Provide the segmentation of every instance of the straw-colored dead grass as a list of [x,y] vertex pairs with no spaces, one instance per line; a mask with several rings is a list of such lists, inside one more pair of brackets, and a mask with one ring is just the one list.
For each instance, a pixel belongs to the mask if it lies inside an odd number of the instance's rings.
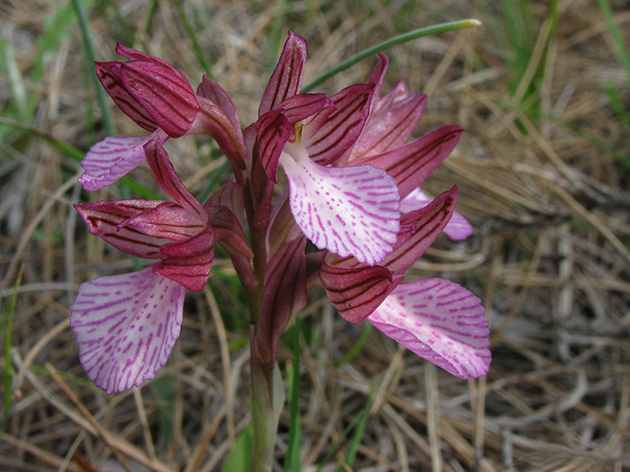
[[[347,365],[334,367],[354,344],[362,328],[347,325],[322,299],[314,298],[303,322],[310,326],[311,338],[302,342],[302,462],[304,471],[314,471],[376,388],[371,416],[353,468],[358,471],[630,471],[630,356],[628,339],[630,320],[630,173],[612,153],[630,160],[629,131],[613,113],[603,87],[613,83],[630,109],[628,78],[615,55],[615,48],[595,1],[561,1],[559,26],[546,54],[533,54],[532,68],[545,61],[548,72],[539,86],[540,118],[523,112],[524,87],[509,93],[505,44],[496,37],[503,17],[474,2],[453,1],[438,9],[436,2],[370,2],[357,12],[357,2],[291,2],[288,26],[308,39],[310,50],[306,82],[373,42],[420,25],[477,16],[485,23],[481,28],[424,39],[391,49],[390,86],[401,76],[413,90],[429,93],[429,104],[418,134],[445,124],[462,124],[467,130],[457,149],[425,187],[435,194],[459,184],[461,212],[477,226],[476,235],[461,244],[441,240],[419,263],[412,277],[443,276],[462,283],[483,298],[492,324],[493,367],[487,378],[468,382],[447,375],[374,332],[360,354]],[[248,423],[247,334],[222,326],[244,302],[229,299],[229,285],[217,279],[201,294],[189,294],[182,335],[169,364],[150,386],[108,398],[75,379],[85,379],[68,324],[69,309],[78,283],[98,276],[130,269],[132,262],[87,234],[70,205],[80,199],[115,199],[118,195],[103,190],[93,197],[79,191],[76,183],[78,164],[33,135],[18,131],[4,141],[0,167],[0,271],[4,312],[18,278],[21,282],[13,323],[11,358],[12,404],[5,432],[0,435],[0,469],[16,471],[208,471],[219,470],[238,435]],[[99,124],[93,136],[86,124],[86,109],[97,106],[90,88],[86,88],[80,31],[73,21],[57,47],[45,56],[43,78],[34,81],[37,40],[59,1],[9,1],[0,5],[0,20],[5,40],[13,45],[25,89],[39,98],[30,126],[36,131],[85,149],[104,135]],[[205,25],[197,39],[211,64],[213,77],[231,93],[245,124],[252,120],[267,76],[269,35],[276,9],[264,2],[190,0],[184,8],[194,25]],[[159,1],[153,18],[147,1],[121,0],[90,9],[90,21],[99,59],[111,60],[116,39],[175,63],[195,84],[202,72],[176,8]],[[171,150],[178,169],[186,179],[200,170],[194,140],[181,140]],[[373,63],[367,60],[329,82],[323,89],[331,91],[366,78]],[[537,33],[546,34],[546,1],[533,5]],[[622,2],[614,2],[621,31],[629,32],[630,15]],[[12,96],[6,70],[0,79],[0,103],[4,110]],[[115,111],[116,124],[121,135],[139,132],[127,118]],[[348,442],[342,441],[326,471],[341,469]],[[286,446],[288,416],[282,416],[278,463]],[[189,184],[199,191],[207,174],[197,175]],[[292,358],[289,350],[279,353],[283,365]],[[208,155],[208,144],[200,143],[201,154]]]

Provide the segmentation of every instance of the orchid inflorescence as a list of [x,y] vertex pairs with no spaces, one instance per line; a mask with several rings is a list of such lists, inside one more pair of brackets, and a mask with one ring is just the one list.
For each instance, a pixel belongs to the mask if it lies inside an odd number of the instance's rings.
[[[242,131],[235,107],[224,89],[205,75],[195,93],[184,75],[167,62],[118,44],[116,51],[132,60],[95,64],[98,77],[119,108],[150,134],[139,137],[109,137],[93,146],[81,163],[86,172],[78,179],[85,190],[96,190],[110,185],[146,160],[161,189],[172,201],[132,199],[74,205],[92,233],[130,255],[158,261],[134,273],[103,277],[81,284],[71,311],[71,325],[78,342],[80,359],[90,380],[109,394],[141,385],[165,365],[181,330],[185,290],[202,291],[210,275],[216,243],[228,253],[249,299],[253,363],[273,368],[280,337],[293,318],[306,306],[308,290],[322,287],[341,316],[354,324],[367,319],[382,332],[420,356],[464,379],[486,375],[490,364],[488,323],[479,298],[455,283],[437,277],[403,284],[404,273],[419,259],[442,231],[455,241],[467,238],[473,230],[468,222],[454,211],[458,193],[456,186],[431,200],[418,187],[455,148],[463,129],[448,125],[408,142],[424,111],[426,96],[409,92],[401,80],[389,93],[381,95],[389,58],[383,53],[366,83],[349,86],[335,95],[300,93],[307,51],[305,39],[291,32],[261,100],[257,120]],[[211,136],[232,165],[234,176],[203,204],[183,185],[163,146],[168,139],[199,133]],[[285,174],[288,186],[278,193],[280,170]]]

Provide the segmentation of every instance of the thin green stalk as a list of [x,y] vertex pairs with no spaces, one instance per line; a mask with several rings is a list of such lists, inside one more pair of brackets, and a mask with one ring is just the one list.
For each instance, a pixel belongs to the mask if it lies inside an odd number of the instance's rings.
[[475,19],[466,19],[417,29],[388,39],[366,49],[343,62],[329,71],[323,74],[302,88],[301,92],[306,93],[325,82],[337,74],[349,68],[353,65],[371,56],[394,46],[400,44],[423,37],[440,34],[445,32],[459,30],[478,26],[482,23]]
[[[81,0],[72,0],[72,4],[77,15],[89,61],[92,63],[96,61],[94,46],[85,11]],[[91,75],[93,84],[95,89],[98,101],[102,112],[105,129],[108,136],[115,136],[116,132],[115,128],[109,107],[105,91],[98,81],[95,71]]]
[[617,48],[617,52],[622,63],[626,71],[628,80],[630,81],[630,51],[626,46],[623,36],[615,19],[614,14],[607,0],[597,0],[599,6],[605,19],[609,31]]
[[3,431],[7,427],[10,416],[10,411],[12,404],[12,377],[11,373],[12,369],[11,355],[12,339],[12,325],[19,289],[21,282],[24,266],[22,266],[18,275],[13,294],[8,308],[6,314],[4,322],[5,340],[5,361],[3,381],[4,391],[4,399],[3,406],[4,410],[3,421]]
[[301,430],[299,406],[300,380],[300,346],[301,324],[299,314],[295,319],[295,323],[293,327],[294,332],[293,347],[293,364],[290,379],[290,391],[289,408],[290,418],[289,435],[287,447],[287,452],[283,468],[284,472],[299,472],[301,469],[301,461],[300,457],[301,447]]
[[374,399],[375,385],[373,385],[365,406],[360,415],[360,420],[347,453],[346,458],[345,465],[351,470],[355,459],[357,451],[365,431]]
[[209,78],[212,78],[211,67],[205,56],[205,53],[202,48],[197,39],[197,34],[194,30],[184,10],[182,0],[179,0],[176,4],[176,8],[191,41],[196,56],[204,71]]

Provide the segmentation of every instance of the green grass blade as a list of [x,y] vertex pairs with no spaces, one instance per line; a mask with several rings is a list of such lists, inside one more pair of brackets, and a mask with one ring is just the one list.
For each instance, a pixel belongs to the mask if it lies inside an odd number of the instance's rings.
[[211,68],[210,64],[206,58],[205,53],[202,48],[197,39],[198,34],[195,31],[185,12],[182,0],[180,0],[175,4],[180,18],[187,32],[193,47],[197,59],[208,77],[212,79]]
[[4,396],[3,409],[4,409],[2,430],[6,430],[10,416],[10,411],[12,404],[12,365],[11,358],[12,336],[12,324],[24,267],[23,265],[18,275],[13,294],[3,321],[3,326],[5,334],[5,360],[3,381],[4,391]]
[[607,0],[597,0],[598,5],[603,14],[609,31],[617,48],[617,52],[628,76],[628,80],[630,81],[630,51],[626,45],[623,36],[615,19],[614,14]]
[[0,43],[2,47],[0,54],[1,65],[8,77],[8,83],[13,103],[15,103],[19,117],[23,117],[27,112],[27,94],[24,86],[22,77],[16,60],[14,48],[12,43],[3,39]]
[[287,452],[283,468],[284,472],[300,472],[301,468],[301,460],[300,456],[301,448],[301,427],[299,407],[300,379],[300,346],[301,324],[299,314],[295,319],[293,338],[293,365],[289,377],[290,386],[289,399],[289,408],[290,420],[288,444]]
[[275,69],[277,62],[276,55],[275,53],[280,50],[280,47],[282,39],[282,29],[285,23],[285,17],[288,10],[288,5],[286,0],[279,0],[276,6],[269,36],[269,51],[273,53],[269,55],[268,72],[271,73]]
[[349,68],[353,65],[367,58],[396,45],[411,41],[422,37],[440,34],[445,32],[459,30],[478,26],[481,24],[478,20],[472,19],[456,21],[417,29],[388,39],[366,49],[343,62],[329,71],[323,74],[302,88],[301,93],[307,93],[339,73]]
[[345,464],[351,470],[355,459],[358,448],[361,443],[367,424],[374,399],[375,385],[373,386],[364,408],[359,416],[359,421],[349,449],[346,456]]
[[352,361],[359,353],[363,348],[365,344],[369,338],[369,336],[373,329],[373,325],[370,323],[364,323],[362,332],[359,338],[345,356],[341,359],[335,363],[335,367],[339,367],[344,365]]
[[[84,7],[81,0],[72,0],[72,4],[76,13],[82,33],[85,48],[89,61],[92,63],[96,61],[94,46],[87,19]],[[106,93],[97,78],[95,70],[91,75],[93,84],[101,110],[105,129],[108,136],[115,136],[116,132],[110,110]]]
[[[358,415],[354,417],[350,423],[343,431],[336,442],[330,449],[322,461],[317,470],[319,472],[326,466],[332,457],[337,451],[342,443],[359,422],[363,422],[363,418],[367,415],[368,418],[373,402],[376,385],[373,385],[365,407]],[[355,432],[355,437],[353,440],[353,444],[358,436]],[[364,428],[359,437],[362,437],[365,428]]]

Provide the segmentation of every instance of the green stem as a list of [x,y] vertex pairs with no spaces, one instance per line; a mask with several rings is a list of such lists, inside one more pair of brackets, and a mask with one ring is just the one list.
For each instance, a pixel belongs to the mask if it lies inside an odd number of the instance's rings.
[[256,353],[255,328],[252,326],[251,345],[251,417],[253,448],[252,453],[251,472],[271,472],[277,432],[277,422],[274,417],[274,380],[273,369],[261,364]]
[[359,53],[345,61],[319,77],[301,89],[301,93],[305,93],[320,85],[335,75],[370,56],[376,54],[393,46],[413,40],[422,37],[439,34],[446,32],[474,27],[482,24],[477,20],[471,18],[466,20],[456,21],[417,29],[388,39],[373,46]]

